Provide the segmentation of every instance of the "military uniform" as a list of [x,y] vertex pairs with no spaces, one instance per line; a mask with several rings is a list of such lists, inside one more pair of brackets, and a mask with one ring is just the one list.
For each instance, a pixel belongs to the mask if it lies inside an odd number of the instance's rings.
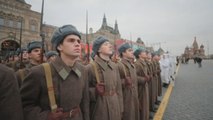
[[[23,60],[21,64],[21,61],[17,62],[17,64],[19,67],[19,68],[16,72],[17,79],[19,84],[19,87],[21,87],[21,85],[25,77],[25,75],[26,77],[32,67],[36,66],[39,64],[34,64],[31,62],[29,61],[31,60],[25,60],[24,62]],[[33,42],[28,43],[27,50],[28,53],[31,53],[32,50],[37,48],[41,48],[42,46],[41,42],[37,41],[33,41]],[[20,65],[23,64],[23,66]]]
[[147,69],[148,69],[146,64],[144,60],[142,60],[138,59],[135,64],[136,68],[138,83],[138,90],[139,96],[140,112],[140,120],[149,120],[149,92],[148,81],[145,80],[144,77],[148,76]]
[[[54,91],[56,98],[56,102],[59,108],[63,108],[64,113],[69,112],[73,109],[77,107],[81,110],[77,114],[72,120],[85,120],[89,120],[89,100],[88,87],[87,72],[83,66],[76,62],[72,67],[68,67],[62,60],[61,58],[57,57],[56,60],[51,63],[50,64],[52,75]],[[33,67],[30,72],[26,77],[21,88],[21,94],[23,103],[25,119],[28,120],[46,120],[47,116],[50,111],[50,105],[48,95],[48,93],[43,66],[39,65],[40,66]],[[68,117],[67,120],[71,120],[72,119]]]
[[96,77],[95,70],[91,62],[89,65],[87,65],[88,72],[89,70],[89,82],[90,102],[90,114],[91,120],[121,120],[121,115],[123,111],[123,98],[122,93],[121,82],[117,65],[111,61],[105,62],[107,61],[105,61],[99,57],[97,57],[94,62],[96,64],[98,73],[100,80],[101,83],[104,83],[104,93],[103,95],[99,95],[96,90],[96,84],[98,83]]
[[[129,61],[125,59],[122,59],[121,62],[118,63],[119,67],[120,76],[122,81],[123,97],[124,107],[123,120],[139,120],[139,108],[138,91],[138,83],[137,79],[136,70],[135,66]],[[130,78],[127,78],[128,77]]]
[[152,61],[150,61],[146,60],[147,65],[148,69],[148,75],[152,77],[151,78],[150,82],[148,82],[149,86],[149,92],[150,106],[151,111],[155,111],[155,106],[154,106],[156,101],[157,93],[157,78],[155,74],[155,66]]
[[23,120],[23,112],[21,100],[20,94],[19,92],[17,80],[16,81],[15,75],[12,69],[10,69],[5,66],[0,64],[0,99],[0,119],[5,120]]
[[158,96],[162,96],[162,83],[161,74],[161,70],[159,61],[155,61],[155,63],[157,67],[157,76],[158,80],[157,78],[158,82],[157,81],[158,85],[157,83],[158,88],[157,86],[158,90],[157,88],[158,94]]
[[19,87],[21,87],[23,81],[25,77],[25,75],[26,77],[32,67],[37,66],[37,65],[27,62],[25,64],[25,68],[21,69],[17,69],[19,70],[15,72],[18,82]]

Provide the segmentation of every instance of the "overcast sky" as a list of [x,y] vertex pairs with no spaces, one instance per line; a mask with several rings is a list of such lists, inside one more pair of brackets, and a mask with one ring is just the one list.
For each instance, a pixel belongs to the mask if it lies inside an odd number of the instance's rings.
[[[209,49],[209,53],[213,54],[213,0],[45,0],[44,19],[45,23],[57,26],[61,26],[65,24],[71,24],[77,27],[78,30],[85,33],[86,29],[86,10],[88,10],[89,22],[89,27],[93,28],[93,31],[97,31],[101,26],[104,13],[106,14],[107,22],[109,25],[114,27],[115,20],[117,20],[120,33],[122,38],[135,40],[140,36],[147,46],[154,44],[155,49],[159,48],[159,43],[161,43],[161,46],[164,50],[169,51],[175,55],[181,54],[186,46],[191,46],[193,42],[194,36],[196,36],[199,47],[202,42],[206,50],[206,54],[208,54],[208,47]],[[42,0],[25,0],[27,3],[32,5],[31,9],[37,11],[41,12],[41,4]]]

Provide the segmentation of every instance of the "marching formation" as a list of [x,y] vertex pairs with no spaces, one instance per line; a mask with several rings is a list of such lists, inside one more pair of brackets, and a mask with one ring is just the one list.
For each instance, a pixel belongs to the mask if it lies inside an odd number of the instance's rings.
[[162,96],[162,86],[167,87],[171,80],[174,80],[175,66],[176,68],[175,58],[167,54],[162,56],[157,52],[151,52],[148,50],[140,48],[134,51],[129,43],[126,43],[118,47],[119,59],[114,53],[113,46],[106,37],[101,36],[94,40],[92,50],[91,58],[90,62],[85,62],[80,59],[81,51],[81,36],[78,30],[72,25],[65,25],[56,29],[53,35],[51,41],[56,51],[50,51],[43,54],[41,42],[37,41],[30,42],[26,48],[18,49],[14,56],[9,56],[8,61],[1,61],[0,70],[0,119],[9,120],[148,120],[153,118],[154,114],[157,110],[160,103],[159,97]]

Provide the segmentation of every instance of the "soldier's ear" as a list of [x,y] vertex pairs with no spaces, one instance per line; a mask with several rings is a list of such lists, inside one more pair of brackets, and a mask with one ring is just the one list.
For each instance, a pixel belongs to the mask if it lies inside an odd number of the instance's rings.
[[61,45],[58,45],[57,48],[57,50],[61,51],[62,50]]

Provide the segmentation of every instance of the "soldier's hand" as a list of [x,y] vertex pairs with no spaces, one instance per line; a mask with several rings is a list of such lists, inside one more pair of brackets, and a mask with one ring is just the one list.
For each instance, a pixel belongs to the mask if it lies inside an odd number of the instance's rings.
[[125,79],[125,85],[127,86],[131,86],[132,84],[132,80],[128,75]]
[[47,120],[62,120],[63,118],[63,109],[61,108],[57,108],[56,112],[50,112],[48,115]]
[[145,77],[148,83],[149,80],[150,82],[150,77],[151,76],[147,75]]
[[99,95],[103,96],[101,95],[104,95],[105,90],[105,86],[104,83],[97,83],[96,86],[96,91]]

